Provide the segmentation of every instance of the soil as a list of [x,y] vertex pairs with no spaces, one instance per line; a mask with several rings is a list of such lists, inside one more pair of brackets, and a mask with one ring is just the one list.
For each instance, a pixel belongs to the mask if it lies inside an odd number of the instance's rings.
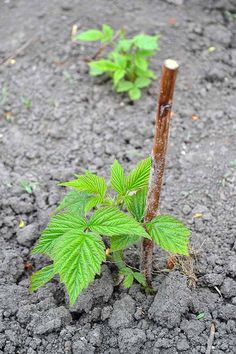
[[[5,0],[0,3],[0,83],[1,87],[0,96],[0,213],[1,239],[0,262],[0,353],[36,354],[145,353],[165,354],[186,353],[192,354],[205,353],[212,323],[216,329],[211,353],[236,353],[236,246],[235,238],[236,196],[236,105],[235,101],[236,47],[236,1],[218,0],[147,0],[111,1],[97,0],[92,3],[83,1],[47,1]],[[192,262],[180,260],[180,266],[170,273],[162,272],[168,256],[156,249],[153,280],[154,294],[145,295],[137,283],[128,291],[117,285],[114,268],[108,264],[103,266],[103,273],[88,290],[83,293],[75,306],[70,308],[62,286],[55,279],[33,295],[28,293],[29,275],[47,263],[44,256],[32,256],[29,252],[65,190],[56,183],[72,178],[74,173],[86,168],[108,177],[111,164],[116,157],[128,170],[150,153],[153,137],[158,80],[144,93],[141,100],[132,105],[124,96],[113,93],[110,82],[89,77],[85,58],[95,52],[95,44],[82,45],[70,42],[70,32],[73,24],[77,24],[79,30],[100,26],[105,22],[116,28],[125,27],[130,35],[143,31],[150,34],[161,33],[160,50],[152,61],[152,68],[160,79],[162,61],[169,57],[177,59],[181,66],[177,81],[165,179],[162,193],[161,212],[170,213],[182,219],[192,229],[191,246],[196,259]],[[138,264],[138,248],[132,247],[127,253],[133,265]],[[28,194],[21,186],[22,180],[39,183]],[[26,106],[23,98],[32,100],[31,108]],[[14,60],[2,62],[11,55]]]

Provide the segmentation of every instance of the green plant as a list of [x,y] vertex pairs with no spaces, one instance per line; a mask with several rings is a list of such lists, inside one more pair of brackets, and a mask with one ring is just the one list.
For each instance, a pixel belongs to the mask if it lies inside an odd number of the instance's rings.
[[30,194],[32,194],[33,190],[38,184],[38,182],[34,181],[31,182],[26,180],[22,180],[21,182],[20,180],[20,187],[25,191]]
[[22,98],[21,96],[21,100],[26,109],[28,109],[28,110],[32,108],[33,103],[32,100],[28,98],[23,96]]
[[[127,92],[131,100],[135,101],[141,98],[141,89],[149,86],[151,82],[155,77],[154,73],[149,68],[149,58],[155,54],[155,51],[159,49],[158,44],[159,35],[152,36],[144,34],[138,34],[132,38],[126,39],[124,30],[120,30],[115,33],[113,29],[106,24],[104,24],[101,31],[93,29],[81,33],[74,36],[72,40],[85,41],[99,41],[102,45],[89,63],[90,73],[93,76],[97,76],[105,74],[109,76],[112,80],[114,89],[119,93],[123,92]],[[104,55],[103,59],[95,60],[103,54]]]
[[72,305],[75,302],[81,291],[89,285],[100,272],[101,264],[107,260],[113,262],[118,266],[120,275],[124,277],[123,283],[126,288],[130,287],[134,280],[146,287],[145,276],[124,262],[124,250],[131,245],[139,242],[144,238],[152,240],[166,251],[188,255],[188,246],[189,230],[178,220],[172,216],[166,215],[158,215],[149,222],[144,222],[144,218],[149,178],[151,166],[151,157],[138,163],[136,167],[126,176],[123,168],[116,159],[112,166],[109,186],[104,178],[87,171],[84,175],[80,175],[74,180],[62,183],[60,185],[72,188],[62,201],[47,227],[43,232],[38,243],[33,250],[33,254],[41,253],[46,255],[51,259],[52,263],[33,274],[31,278],[31,291],[35,290],[50,280],[54,275],[58,274],[61,282],[65,284]]

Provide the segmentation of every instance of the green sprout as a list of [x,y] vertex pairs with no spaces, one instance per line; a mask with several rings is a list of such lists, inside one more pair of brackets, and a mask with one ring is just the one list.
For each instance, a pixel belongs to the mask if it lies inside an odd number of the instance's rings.
[[[106,75],[111,78],[114,90],[119,93],[127,93],[132,101],[140,99],[142,89],[147,87],[151,84],[151,80],[155,79],[155,75],[149,68],[149,58],[152,57],[159,48],[158,44],[159,36],[157,35],[153,36],[144,34],[139,34],[131,38],[126,38],[124,30],[120,30],[115,33],[113,29],[108,25],[104,24],[101,31],[96,29],[91,29],[76,35],[73,38],[74,41],[99,41],[101,46],[88,65],[90,69],[90,75],[95,76]],[[97,58],[104,54],[102,59]]]

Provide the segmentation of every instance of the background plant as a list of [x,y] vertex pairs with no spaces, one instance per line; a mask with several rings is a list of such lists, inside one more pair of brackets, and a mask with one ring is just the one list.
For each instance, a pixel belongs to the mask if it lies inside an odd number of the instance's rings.
[[[149,58],[154,55],[159,48],[158,43],[159,37],[158,35],[152,36],[144,34],[139,34],[131,38],[125,38],[125,30],[120,30],[115,33],[113,29],[108,25],[104,23],[102,30],[92,29],[73,36],[73,40],[80,41],[99,41],[101,45],[97,52],[89,63],[90,73],[93,76],[97,76],[105,74],[109,76],[112,80],[114,89],[118,92],[127,92],[131,100],[138,100],[141,96],[141,89],[149,86],[151,82],[155,77],[154,73],[149,68]],[[102,55],[103,55],[103,59],[96,59]]]
[[158,245],[168,252],[177,253],[188,256],[188,246],[189,230],[177,219],[169,215],[161,215],[157,216],[149,222],[144,222],[146,200],[151,164],[151,157],[138,163],[136,167],[126,176],[124,170],[116,159],[111,168],[110,182],[108,186],[105,179],[88,171],[83,175],[79,175],[76,179],[68,182],[61,183],[61,185],[72,188],[63,199],[47,227],[43,232],[33,251],[34,254],[39,253],[45,254],[51,259],[52,263],[38,271],[31,278],[31,291],[35,290],[46,283],[54,276],[58,274],[61,282],[65,284],[72,305],[75,302],[81,291],[89,285],[100,272],[102,263],[107,259],[116,263],[123,278],[124,287],[130,287],[134,280],[146,287],[146,281],[143,274],[135,270],[129,265],[125,263],[123,253],[126,248],[135,243],[139,242],[144,238],[153,240]]

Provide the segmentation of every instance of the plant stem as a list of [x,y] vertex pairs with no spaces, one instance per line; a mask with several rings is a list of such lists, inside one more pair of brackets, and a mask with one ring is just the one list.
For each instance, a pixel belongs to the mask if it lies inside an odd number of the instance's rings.
[[[168,139],[169,126],[175,82],[178,69],[178,63],[173,60],[169,59],[164,62],[162,73],[156,119],[154,139],[152,153],[152,166],[150,175],[148,195],[147,194],[146,208],[144,220],[146,223],[152,220],[157,215],[158,211],[162,182],[165,165],[165,161]],[[152,273],[152,261],[154,242],[151,240],[144,238],[142,242],[141,257],[141,269],[145,276],[148,284],[150,285]]]

